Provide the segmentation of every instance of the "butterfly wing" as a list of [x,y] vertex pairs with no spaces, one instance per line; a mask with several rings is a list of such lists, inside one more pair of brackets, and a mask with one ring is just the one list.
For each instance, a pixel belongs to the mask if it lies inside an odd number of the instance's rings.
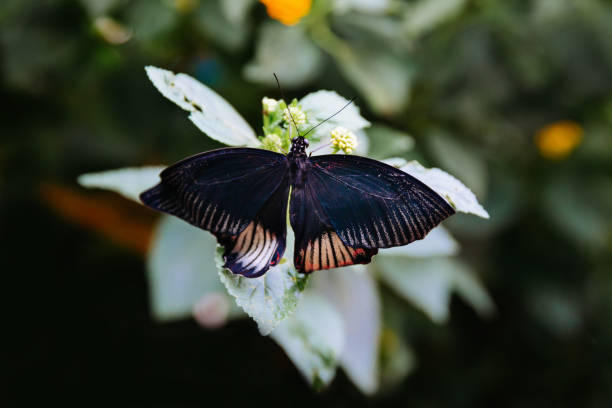
[[323,208],[316,188],[307,179],[305,185],[300,187],[293,186],[290,203],[290,221],[295,234],[294,265],[299,272],[308,273],[316,270],[333,268],[355,264],[368,264],[373,256],[379,251],[375,248],[365,248],[351,247],[345,244],[339,237],[329,218]]
[[[300,203],[294,202],[300,200],[308,201],[317,211],[313,213],[303,212],[301,223],[308,223],[305,217],[321,219],[321,235],[313,232],[304,233],[302,242],[296,238],[296,261],[304,271],[308,271],[346,265],[346,257],[325,262],[316,259],[318,244],[320,253],[322,244],[326,249],[326,254],[330,253],[327,247],[337,248],[345,247],[359,252],[353,263],[367,263],[378,249],[404,245],[422,238],[443,220],[454,213],[454,209],[440,196],[420,181],[401,171],[378,161],[357,156],[335,155],[314,156],[310,159],[311,167],[308,173],[303,195],[291,194],[291,213],[300,208]],[[291,221],[293,228],[300,224],[297,214]],[[299,226],[305,232],[309,227]]]
[[212,232],[225,248],[225,266],[235,273],[250,277],[260,276],[279,261],[285,249],[286,225],[286,213],[289,190],[288,161],[284,155],[260,149],[240,148],[225,148],[199,154],[183,160],[167,168],[160,174],[161,182],[156,186],[142,193],[140,198],[146,205],[156,210],[178,216],[193,225]]

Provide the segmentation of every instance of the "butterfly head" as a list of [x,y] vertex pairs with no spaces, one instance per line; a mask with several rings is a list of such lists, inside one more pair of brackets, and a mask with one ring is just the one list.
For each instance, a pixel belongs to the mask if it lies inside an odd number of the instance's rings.
[[292,142],[290,151],[289,155],[293,157],[306,157],[306,149],[309,145],[309,141],[302,136],[297,136],[299,137],[295,137],[290,141]]

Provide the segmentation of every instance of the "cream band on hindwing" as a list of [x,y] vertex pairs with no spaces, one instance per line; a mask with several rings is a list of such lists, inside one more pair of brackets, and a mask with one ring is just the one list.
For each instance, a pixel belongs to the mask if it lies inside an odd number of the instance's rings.
[[305,248],[300,249],[296,257],[296,267],[300,272],[307,273],[317,270],[335,268],[355,264],[369,262],[370,259],[378,250],[367,250],[360,248],[353,248],[345,245],[335,231],[325,231],[319,236],[307,243]]
[[235,244],[228,253],[226,263],[226,267],[230,267],[234,270],[246,275],[254,275],[263,270],[268,269],[269,266],[276,263],[274,256],[279,245],[276,235],[269,230],[263,228],[261,224],[252,221],[235,239]]

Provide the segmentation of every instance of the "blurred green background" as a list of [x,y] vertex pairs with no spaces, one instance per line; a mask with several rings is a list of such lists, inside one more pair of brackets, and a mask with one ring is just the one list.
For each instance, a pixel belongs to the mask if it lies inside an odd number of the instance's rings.
[[[4,0],[0,5],[0,205],[1,269],[7,277],[10,354],[7,367],[11,396],[22,404],[34,398],[105,402],[112,405],[201,406],[220,400],[225,404],[368,406],[569,406],[602,407],[612,404],[612,3],[602,0],[334,0],[316,0],[300,23],[289,28],[269,18],[264,5],[250,0]],[[111,193],[82,190],[74,181],[80,173],[144,164],[170,163],[197,152],[220,146],[200,133],[180,110],[160,96],[143,73],[148,64],[190,74],[225,97],[257,131],[261,125],[261,97],[279,97],[271,74],[278,71],[289,98],[328,88],[348,97],[356,95],[364,117],[411,134],[416,148],[405,155],[454,174],[475,192],[492,217],[489,221],[458,215],[445,223],[462,245],[462,257],[476,269],[497,306],[497,315],[485,321],[455,297],[447,325],[436,325],[412,307],[387,296],[399,314],[399,325],[418,359],[413,372],[394,387],[371,398],[363,397],[341,372],[329,388],[318,394],[310,389],[283,353],[269,338],[260,336],[251,320],[240,320],[216,331],[206,331],[190,320],[161,324],[151,320],[144,261],[156,215]]]

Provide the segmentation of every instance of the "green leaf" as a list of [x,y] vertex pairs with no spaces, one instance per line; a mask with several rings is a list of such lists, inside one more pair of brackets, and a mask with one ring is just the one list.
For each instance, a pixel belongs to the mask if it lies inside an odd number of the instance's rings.
[[220,7],[223,14],[228,21],[233,24],[244,24],[246,18],[253,7],[257,2],[256,0],[237,0],[227,1],[219,0]]
[[336,53],[335,56],[341,70],[354,87],[361,92],[372,109],[378,113],[385,115],[392,115],[401,112],[408,103],[411,90],[411,85],[413,77],[413,67],[409,61],[400,59],[380,50],[351,48],[347,48],[341,53]]
[[426,32],[434,28],[438,25],[455,16],[466,6],[468,0],[419,0],[413,4],[406,15],[405,24],[406,31],[413,36],[417,36]]
[[281,85],[285,88],[295,88],[303,85],[315,77],[323,66],[323,56],[320,50],[311,42],[301,26],[288,27],[276,22],[267,22],[262,25],[258,37],[254,59],[248,63],[243,72],[245,77],[251,81],[268,85],[276,85],[273,73],[278,75]]
[[147,258],[147,269],[151,300],[152,313],[155,318],[162,321],[186,318],[191,316],[195,304],[206,294],[222,292],[227,298],[223,287],[218,278],[214,257],[216,246],[216,241],[213,235],[203,231],[175,217],[163,216],[155,232],[150,252]]
[[224,99],[214,91],[188,75],[182,74],[176,75],[170,71],[147,65],[146,71],[149,78],[160,92],[166,97],[187,111],[191,112],[189,118],[199,129],[213,139],[231,146],[258,146],[259,142],[253,130],[237,111]]
[[345,341],[345,336],[342,319],[332,304],[316,293],[308,292],[304,294],[300,305],[293,315],[284,321],[271,333],[271,337],[280,345],[301,373],[314,388],[321,389],[332,381],[336,371]]
[[179,16],[175,8],[169,2],[161,1],[137,0],[131,2],[126,15],[127,20],[125,24],[133,30],[134,34],[133,38],[137,41],[146,43],[156,41],[157,39],[167,35],[179,21]]
[[381,331],[381,307],[378,289],[375,281],[368,272],[366,266],[360,265],[347,267],[325,271],[313,275],[312,283],[314,291],[322,295],[335,306],[342,319],[345,335],[348,340],[343,349],[340,360],[340,364],[353,383],[366,395],[372,395],[378,390],[379,370],[379,343]]
[[121,0],[82,0],[80,1],[88,12],[90,16],[95,17],[101,15],[107,14],[110,12],[121,3]]
[[166,167],[162,166],[146,166],[144,167],[132,167],[93,173],[89,173],[79,176],[77,180],[80,185],[87,188],[97,188],[110,190],[118,193],[128,198],[140,203],[139,194],[153,186],[159,182],[159,174]]
[[383,299],[383,328],[380,341],[380,365],[381,369],[380,384],[382,391],[388,390],[396,386],[404,380],[417,366],[417,359],[415,353],[408,343],[406,333],[412,330],[406,326],[405,308],[401,299],[393,296],[385,296]]
[[233,274],[230,270],[223,268],[223,246],[217,245],[216,258],[218,273],[229,294],[235,297],[237,304],[250,316],[255,320],[262,335],[267,335],[282,321],[291,315],[297,307],[307,281],[307,275],[299,274],[294,268],[292,263],[293,255],[293,234],[288,234],[286,255],[278,265],[270,268],[263,276],[256,278],[247,278],[241,275]]
[[237,52],[244,48],[250,38],[251,28],[251,22],[244,20],[254,0],[234,0],[230,1],[222,0],[210,0],[201,3],[195,14],[195,23],[198,29],[212,41],[227,50],[233,52]]
[[494,309],[493,303],[486,291],[470,270],[467,265],[455,259],[449,258],[412,259],[403,257],[386,256],[376,258],[376,266],[380,272],[381,278],[393,289],[424,312],[431,320],[440,324],[448,321],[450,299],[451,293],[456,290],[479,314],[486,317],[493,313]]
[[402,155],[410,151],[414,145],[414,139],[406,133],[389,127],[384,125],[375,124],[367,130],[367,134],[370,140],[369,156],[373,158],[382,159],[395,156]]
[[611,241],[612,221],[610,215],[610,209],[612,205],[612,182],[609,177],[592,176],[586,180],[581,176],[572,175],[567,173],[561,173],[545,184],[543,191],[543,211],[546,217],[554,223],[560,231],[580,245],[591,250],[609,250]]
[[447,256],[456,255],[459,251],[459,245],[446,229],[441,224],[428,233],[422,240],[418,240],[408,245],[383,249],[379,249],[379,256],[401,256],[419,258],[423,258],[435,256]]
[[428,169],[424,167],[416,161],[411,161],[399,169],[411,175],[427,185],[447,200],[453,206],[456,211],[473,214],[483,218],[489,218],[489,214],[478,202],[476,197],[463,183],[444,171],[437,168]]
[[380,14],[385,13],[392,5],[392,0],[333,0],[333,9],[334,13],[345,13],[352,10],[363,13]]
[[479,197],[484,197],[486,193],[487,181],[487,168],[482,156],[465,144],[460,142],[456,139],[440,132],[433,132],[427,138],[428,144],[433,154],[441,166],[465,182]]

